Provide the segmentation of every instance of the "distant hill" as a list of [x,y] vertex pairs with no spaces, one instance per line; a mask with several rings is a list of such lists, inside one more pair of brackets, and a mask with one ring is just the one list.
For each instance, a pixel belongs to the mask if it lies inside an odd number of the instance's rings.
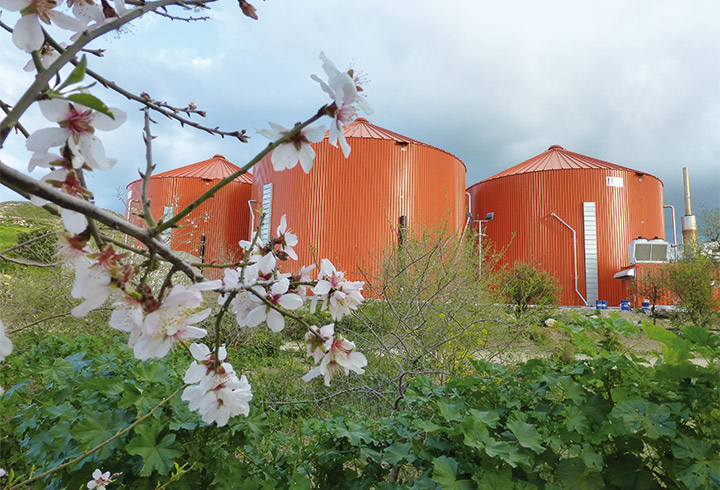
[[[9,248],[16,244],[17,236],[18,232],[26,232],[33,229],[63,230],[63,226],[60,218],[50,213],[43,208],[34,205],[27,201],[8,201],[4,202],[0,202],[0,252]],[[121,218],[123,216],[112,210],[105,210]]]
[[0,252],[16,244],[18,232],[26,232],[33,229],[43,228],[53,230],[62,229],[62,223],[59,217],[52,215],[42,207],[38,207],[26,201],[9,201],[5,202],[0,202]]

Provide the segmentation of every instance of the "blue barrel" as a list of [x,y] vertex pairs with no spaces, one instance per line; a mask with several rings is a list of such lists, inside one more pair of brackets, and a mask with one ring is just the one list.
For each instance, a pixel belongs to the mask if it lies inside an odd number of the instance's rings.
[[596,309],[598,310],[602,310],[603,308],[603,301],[599,300],[596,300]]
[[622,300],[620,304],[621,310],[622,311],[631,311],[630,301],[626,300]]
[[641,304],[641,307],[644,308],[650,308],[650,304],[649,301],[645,300],[643,300]]
[[602,308],[606,310],[608,309],[608,302],[606,301],[602,301]]

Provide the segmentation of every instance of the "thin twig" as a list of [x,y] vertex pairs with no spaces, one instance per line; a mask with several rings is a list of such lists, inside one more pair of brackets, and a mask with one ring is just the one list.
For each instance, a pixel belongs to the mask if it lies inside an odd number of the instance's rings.
[[[18,122],[15,126],[17,130],[27,138],[29,137],[29,132]],[[5,101],[0,100],[0,107],[6,115],[9,114],[10,110],[10,106],[4,102]],[[0,24],[2,24],[2,21],[0,21]]]
[[0,252],[0,258],[8,262],[14,263],[20,265],[34,267],[39,267],[43,268],[50,267],[54,267],[61,264],[56,262],[54,263],[43,263],[31,261],[27,261],[22,259],[9,257]]
[[32,238],[0,252],[0,255],[9,253],[17,249],[38,241],[56,234],[62,233],[62,231],[52,231],[42,235]]
[[156,227],[156,223],[153,218],[150,205],[150,201],[148,195],[148,189],[151,175],[155,167],[152,156],[152,141],[153,137],[151,133],[150,126],[151,120],[147,106],[143,111],[144,113],[144,121],[143,140],[146,147],[146,168],[144,173],[142,174],[141,201],[143,212],[143,217],[150,228]]

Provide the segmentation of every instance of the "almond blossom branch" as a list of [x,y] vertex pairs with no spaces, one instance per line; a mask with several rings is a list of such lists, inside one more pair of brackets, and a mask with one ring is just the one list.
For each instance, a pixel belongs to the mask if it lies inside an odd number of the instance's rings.
[[31,194],[52,202],[64,208],[81,213],[125,234],[137,239],[150,248],[154,248],[158,254],[185,274],[194,282],[200,282],[205,281],[205,277],[181,259],[163,242],[155,238],[151,230],[133,225],[124,219],[104,210],[85,200],[66,194],[36,180],[16,170],[0,161],[0,172],[3,176],[3,186],[8,184],[12,188],[16,188],[26,193]]
[[209,20],[212,18],[208,16],[194,17],[188,17],[174,16],[168,13],[165,8],[163,11],[154,11],[153,13],[162,17],[168,18],[168,19],[173,20],[184,21],[184,22],[203,21]]
[[79,462],[88,456],[96,452],[123,435],[127,433],[155,413],[160,408],[179,393],[179,392],[190,385],[184,383],[170,395],[163,400],[145,415],[139,418],[128,427],[118,432],[113,436],[98,445],[92,449],[73,459],[52,469],[38,475],[22,482],[12,486],[9,490],[19,489],[31,483],[47,476],[55,472],[75,464]]
[[28,261],[21,259],[9,257],[2,253],[0,253],[0,259],[9,262],[24,266],[39,267],[43,268],[48,267],[53,267],[59,265],[59,263],[49,263],[51,264]]
[[[95,39],[128,23],[148,12],[167,5],[178,4],[178,0],[157,0],[137,7],[117,18],[91,30],[83,32],[77,41],[61,52],[59,57],[44,71],[37,74],[33,82],[21,97],[13,108],[0,123],[0,148],[3,145],[11,129],[17,125],[21,116],[47,87],[50,80],[67,63],[74,59],[79,52],[88,44]],[[198,5],[203,5],[215,0],[195,0],[187,4]]]
[[152,141],[153,137],[150,130],[150,124],[151,120],[147,106],[144,110],[144,123],[143,138],[146,148],[146,167],[145,172],[140,174],[142,178],[141,199],[144,218],[149,227],[155,227],[156,223],[153,218],[150,206],[150,201],[148,197],[148,190],[150,178],[155,166],[152,159]]
[[[186,125],[207,133],[217,135],[223,138],[226,136],[236,138],[241,142],[246,143],[249,137],[246,134],[246,130],[227,131],[221,130],[218,127],[212,128],[200,124],[190,119],[183,117],[178,114],[184,112],[189,116],[192,112],[205,118],[206,113],[197,109],[192,107],[192,103],[185,108],[176,108],[166,103],[154,100],[151,96],[144,92],[139,95],[133,93],[120,87],[117,83],[109,80],[98,73],[88,68],[86,74],[97,81],[104,87],[116,92],[128,99],[139,103],[165,116],[170,119],[176,119],[183,127]],[[66,50],[50,36],[46,34],[46,42],[55,49],[59,54]],[[74,66],[79,62],[75,59],[69,60]],[[11,32],[11,28],[7,27]]]
[[313,116],[304,122],[296,124],[295,127],[281,138],[267,145],[267,147],[256,155],[251,161],[234,173],[224,178],[174,216],[174,217],[158,226],[154,230],[156,234],[177,224],[186,216],[208,199],[214,196],[216,192],[237,178],[244,174],[275,148],[292,140],[292,138],[300,134],[301,130],[326,115],[323,107]]
[[[29,132],[18,122],[15,126],[17,130],[27,138],[28,136],[29,138]],[[5,101],[0,100],[0,107],[6,115],[9,114],[10,110],[10,106],[4,102]],[[2,21],[0,21],[0,23],[3,27]]]

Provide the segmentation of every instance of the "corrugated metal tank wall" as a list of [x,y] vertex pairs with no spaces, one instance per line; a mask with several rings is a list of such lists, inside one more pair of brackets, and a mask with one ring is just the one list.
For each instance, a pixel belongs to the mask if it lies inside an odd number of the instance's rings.
[[345,159],[339,149],[329,145],[326,139],[313,145],[317,156],[312,170],[306,175],[299,166],[282,172],[274,171],[269,155],[254,168],[253,198],[257,210],[262,202],[263,185],[273,183],[271,230],[273,236],[282,215],[287,215],[288,227],[299,237],[299,244],[295,249],[299,258],[298,262],[290,261],[285,270],[292,271],[303,265],[319,262],[321,258],[328,258],[352,280],[364,280],[363,272],[374,273],[382,253],[397,242],[399,217],[406,216],[409,232],[416,232],[443,227],[459,232],[463,224],[464,208],[465,167],[460,160],[448,153],[383,129],[361,118],[346,128],[346,137],[352,149],[349,158]]
[[[614,168],[575,168],[529,171],[487,179],[468,188],[472,201],[472,213],[475,219],[494,213],[493,220],[483,224],[485,239],[493,243],[496,249],[508,247],[500,264],[511,265],[516,261],[532,263],[557,277],[562,287],[561,305],[583,305],[582,299],[575,292],[573,262],[572,232],[551,214],[556,214],[576,231],[578,290],[587,299],[583,202],[595,202],[596,208],[598,298],[616,306],[627,297],[622,282],[612,276],[629,263],[628,246],[631,240],[640,236],[645,238],[664,237],[664,227],[662,183],[653,176],[618,166]],[[623,187],[608,186],[607,177],[623,178]]]
[[[202,204],[181,221],[181,227],[172,230],[172,248],[200,257],[201,237],[205,235],[204,263],[214,262],[223,263],[235,261],[241,257],[238,241],[249,237],[250,223],[250,212],[248,204],[251,194],[252,176],[247,174],[227,185],[212,198]],[[151,211],[156,221],[164,214],[166,206],[172,206],[173,214],[177,213],[230,173],[237,168],[225,160],[226,168],[223,173],[227,175],[218,174],[217,169],[213,172],[195,172],[195,175],[206,175],[190,177],[185,170],[194,166],[185,167],[153,176],[149,183],[148,193],[151,199]],[[139,226],[144,226],[144,220],[133,214],[141,212],[140,198],[142,182],[138,180],[127,185],[128,197],[125,217],[131,222]],[[212,268],[204,271],[214,277]],[[213,159],[225,158],[217,154]]]

